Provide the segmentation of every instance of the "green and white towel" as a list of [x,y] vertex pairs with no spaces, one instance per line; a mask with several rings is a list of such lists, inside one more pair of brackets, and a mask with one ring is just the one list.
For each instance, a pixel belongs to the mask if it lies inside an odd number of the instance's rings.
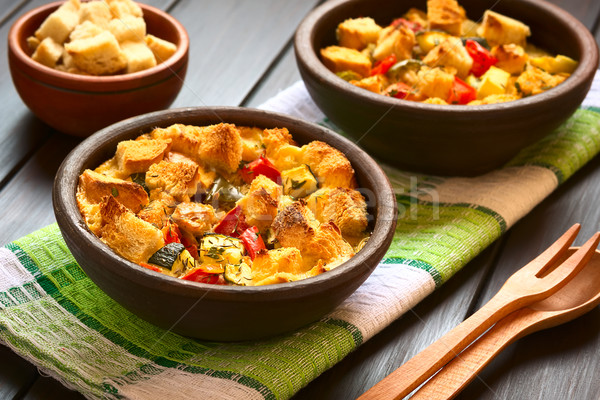
[[[339,307],[320,321],[292,333],[262,341],[239,343],[219,343],[194,340],[162,330],[136,317],[111,300],[90,281],[71,256],[55,224],[40,230],[0,248],[0,341],[34,364],[42,371],[89,398],[134,399],[286,399],[400,316],[446,281],[600,151],[600,79],[599,75],[582,108],[557,131],[522,152],[504,168],[475,178],[443,178],[409,173],[384,167],[396,190],[400,216],[394,240],[383,261],[365,283]],[[299,82],[266,103],[263,108],[291,114],[327,125],[327,121],[308,96],[303,84]]]

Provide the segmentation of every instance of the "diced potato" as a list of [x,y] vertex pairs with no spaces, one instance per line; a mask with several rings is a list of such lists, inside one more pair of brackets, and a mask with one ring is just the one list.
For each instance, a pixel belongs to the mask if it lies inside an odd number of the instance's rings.
[[510,75],[509,73],[498,68],[494,66],[492,66],[482,75],[481,79],[481,83],[477,91],[477,98],[482,99],[488,96],[496,94],[505,94],[507,86],[509,81]]
[[514,44],[504,44],[506,45],[494,46],[491,50],[492,55],[497,58],[498,61],[495,66],[512,74],[519,74],[523,71],[529,56],[521,46]]
[[569,57],[562,55],[558,55],[555,57],[545,56],[533,58],[530,59],[530,64],[534,66],[542,69],[551,74],[563,73],[567,73],[569,74],[573,73],[579,63]]
[[484,19],[477,33],[488,41],[489,45],[492,46],[507,44],[516,44],[522,47],[526,46],[526,38],[531,35],[530,29],[528,26],[517,20],[503,15],[487,9],[484,14]]
[[284,194],[297,198],[302,198],[316,191],[318,187],[316,179],[306,164],[302,164],[301,166],[283,171],[281,173],[284,190]]
[[371,62],[368,57],[357,50],[336,46],[330,46],[320,50],[323,62],[327,68],[334,72],[341,72],[349,70],[353,71],[364,77],[368,76],[371,68]]
[[340,46],[346,47],[358,50],[362,50],[370,43],[375,43],[382,28],[370,17],[361,18],[348,19],[338,25],[336,33]]

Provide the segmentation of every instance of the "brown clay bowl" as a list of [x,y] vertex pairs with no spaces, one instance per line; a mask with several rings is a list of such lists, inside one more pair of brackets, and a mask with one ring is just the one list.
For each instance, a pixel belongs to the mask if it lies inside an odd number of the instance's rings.
[[569,117],[581,103],[589,89],[598,64],[598,47],[593,37],[581,23],[565,11],[542,0],[458,0],[472,20],[480,20],[485,10],[491,8],[498,12],[522,21],[530,26],[532,34],[530,42],[553,53],[566,55],[579,61],[579,67],[565,82],[544,93],[515,101],[501,104],[473,106],[432,105],[386,97],[351,85],[328,70],[318,57],[319,49],[336,43],[335,31],[338,24],[348,18],[362,16],[371,16],[380,24],[386,25],[412,7],[426,10],[426,0],[332,0],[318,7],[305,18],[297,30],[294,41],[297,63],[304,82],[313,100],[331,120],[377,158],[404,169],[443,175],[477,175],[502,166],[521,149],[551,132]]
[[13,82],[22,100],[36,116],[49,125],[61,132],[78,136],[88,136],[98,130],[123,119],[136,115],[166,108],[174,101],[182,86],[186,72],[188,61],[189,38],[183,26],[167,13],[151,6],[139,4],[143,11],[148,33],[177,44],[177,52],[167,60],[150,69],[133,73],[109,76],[85,76],[59,71],[45,66],[31,59],[31,54],[25,39],[32,35],[46,17],[63,3],[55,2],[31,10],[18,19],[9,31],[8,44],[9,66]]
[[[92,280],[112,298],[137,315],[159,326],[184,335],[210,340],[225,341],[255,339],[293,330],[318,319],[338,305],[359,287],[381,260],[390,244],[394,233],[397,213],[395,197],[388,179],[374,160],[350,141],[320,126],[280,114],[252,109],[219,107],[159,111],[128,119],[101,130],[84,141],[67,156],[56,175],[53,191],[53,200],[55,215],[64,238],[75,258]],[[317,139],[326,142],[343,152],[353,165],[361,189],[367,201],[371,221],[372,235],[365,247],[352,258],[333,270],[302,281],[255,287],[223,286],[189,282],[171,277],[143,268],[120,257],[88,230],[76,204],[75,194],[79,175],[85,168],[93,168],[114,155],[118,142],[133,138],[156,127],[165,127],[175,123],[202,125],[224,122],[261,127],[287,127],[299,145]]]

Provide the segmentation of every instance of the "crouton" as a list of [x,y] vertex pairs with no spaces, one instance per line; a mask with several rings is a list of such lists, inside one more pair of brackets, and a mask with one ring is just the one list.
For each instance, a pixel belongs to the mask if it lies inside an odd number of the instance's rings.
[[263,131],[262,129],[254,127],[238,127],[242,143],[242,160],[247,162],[252,161],[260,157],[265,151],[265,146],[263,143],[262,135]]
[[180,124],[174,124],[166,128],[157,128],[152,131],[150,135],[153,139],[161,139],[163,140],[170,139],[172,143],[172,150],[180,153],[196,160],[199,151],[201,140],[201,132],[200,127]]
[[68,39],[71,41],[75,40],[88,38],[93,37],[99,34],[105,30],[100,27],[89,20],[87,20],[82,23],[78,24],[70,34]]
[[150,190],[160,188],[170,195],[174,197],[177,201],[184,202],[190,201],[190,197],[196,193],[199,179],[197,172],[199,166],[184,162],[170,162],[163,160],[156,164],[152,164],[146,174],[145,183]]
[[376,60],[382,60],[393,54],[395,55],[397,61],[399,61],[412,58],[412,54],[413,48],[416,44],[416,40],[414,32],[406,27],[399,25],[398,27],[390,26],[385,28],[380,32],[375,49],[373,51],[373,58]]
[[151,224],[136,217],[135,214],[122,205],[112,196],[106,196],[101,203],[100,212],[102,223],[99,232],[99,238],[118,254],[127,259],[135,263],[147,262],[149,258],[165,244],[162,232]]
[[127,65],[127,60],[118,43],[114,36],[109,31],[104,31],[93,37],[75,40],[65,44],[65,48],[68,53],[73,59],[73,64],[78,68],[85,72],[95,75],[104,75],[116,73],[124,69]]
[[29,50],[33,53],[34,53],[41,42],[38,38],[34,36],[31,36],[26,39]]
[[303,200],[298,200],[281,210],[274,219],[271,228],[276,239],[284,247],[295,247],[302,252],[308,244],[313,238],[320,223],[314,217],[312,213],[308,208]]
[[526,38],[531,35],[530,28],[526,25],[519,21],[487,9],[484,14],[483,22],[477,31],[479,35],[485,38],[490,46],[494,46],[508,44],[515,44],[525,48],[526,42]]
[[381,94],[383,90],[387,85],[387,81],[383,75],[375,75],[359,80],[351,80],[350,83],[356,86],[370,91],[376,93]]
[[461,36],[463,23],[466,19],[466,14],[464,9],[460,6],[456,0],[427,0],[427,18],[429,25],[429,29],[437,29],[445,31],[456,36]]
[[253,261],[252,268],[252,285],[262,285],[272,283],[291,281],[299,279],[294,276],[308,272],[302,261],[302,255],[298,249],[292,247],[290,248],[281,248],[264,251],[259,252]]
[[369,76],[371,68],[371,62],[368,56],[354,49],[351,49],[339,46],[329,46],[320,50],[320,55],[321,53],[322,60],[326,67],[333,72],[353,71],[363,77]]
[[112,178],[90,170],[85,170],[79,177],[78,193],[77,194],[78,200],[85,201],[92,204],[100,203],[105,196],[112,196],[118,202],[136,214],[149,203],[148,193],[138,184],[133,182]]
[[338,40],[340,46],[360,50],[364,49],[369,43],[375,43],[382,28],[371,18],[367,17],[362,18],[348,19],[338,25],[336,33]]
[[128,176],[132,174],[146,172],[152,164],[160,162],[171,149],[171,140],[129,140],[119,142],[115,155],[117,167],[121,172],[123,176]]
[[214,182],[217,177],[217,173],[213,170],[208,169],[202,165],[198,164],[193,160],[187,156],[180,153],[171,151],[166,154],[164,160],[171,162],[185,162],[190,163],[198,166],[198,172],[199,184],[205,189],[209,188]]
[[423,11],[419,9],[412,7],[403,15],[403,19],[404,18],[409,21],[420,25],[420,26],[424,28],[428,26],[427,19],[427,14]]
[[93,23],[97,26],[103,29],[107,29],[110,21],[113,18],[111,13],[110,8],[107,2],[102,0],[92,1],[82,3],[79,13],[79,23],[82,23],[86,21],[89,21]]
[[368,223],[366,203],[362,195],[356,190],[344,188],[325,188],[313,193],[306,199],[307,205],[311,210],[315,216],[321,223],[334,222],[341,232],[342,236],[359,236],[365,232]]
[[495,66],[506,71],[507,72],[514,75],[523,72],[529,56],[521,46],[514,44],[506,44],[504,45],[494,46],[491,50],[491,54],[498,60]]
[[354,175],[354,171],[349,161],[340,151],[321,141],[313,141],[302,147],[302,163],[307,164],[317,179],[321,187],[337,187],[356,188],[356,181]]
[[149,194],[150,203],[137,214],[138,217],[152,224],[161,230],[165,225],[174,211],[177,205],[177,201],[170,195],[161,189],[152,189]]
[[39,28],[35,33],[35,37],[41,41],[48,37],[52,38],[57,44],[63,44],[71,32],[79,22],[79,17],[76,2],[69,1],[60,6],[57,10],[52,13],[44,20]]
[[263,132],[263,144],[265,148],[265,153],[267,157],[275,166],[280,171],[296,167],[300,164],[301,151],[293,139],[287,128],[276,128],[272,129],[265,129]]
[[242,143],[240,133],[235,125],[226,123],[215,124],[201,128],[201,141],[198,153],[198,158],[205,164],[211,167],[227,172],[236,172],[242,159]]
[[115,37],[120,44],[128,41],[144,43],[144,47],[149,48],[145,45],[146,25],[143,18],[126,15],[121,18],[112,19],[108,24],[107,28]]
[[114,18],[122,18],[127,15],[130,15],[136,17],[143,17],[143,12],[140,6],[131,0],[107,0],[108,5],[109,3],[110,10]]
[[241,207],[247,223],[252,226],[256,226],[261,232],[270,226],[277,214],[278,210],[278,201],[282,193],[282,187],[263,175],[258,175],[252,182],[246,195],[236,203]]
[[329,270],[349,259],[354,255],[354,251],[351,245],[343,239],[339,228],[332,222],[327,222],[319,226],[311,240],[306,245],[305,252],[306,258],[322,260],[325,264],[325,269]]
[[149,34],[145,38],[146,45],[147,45],[154,55],[157,62],[158,63],[164,62],[169,58],[176,52],[177,48],[175,44],[159,38],[153,35]]
[[200,203],[192,202],[179,203],[171,216],[173,220],[179,227],[181,229],[196,236],[200,236],[204,233],[211,230],[212,226],[218,221],[212,206]]
[[120,45],[127,62],[126,73],[132,73],[150,68],[156,66],[156,61],[153,54],[144,42],[124,41]]
[[461,39],[456,37],[450,37],[435,47],[427,54],[423,60],[424,63],[432,67],[451,67],[455,68],[459,77],[465,79],[468,75],[473,65],[473,60],[468,53],[466,49],[463,45]]
[[40,42],[32,56],[32,59],[48,67],[53,68],[55,67],[58,61],[62,57],[63,51],[63,46],[54,41],[51,37],[47,37]]

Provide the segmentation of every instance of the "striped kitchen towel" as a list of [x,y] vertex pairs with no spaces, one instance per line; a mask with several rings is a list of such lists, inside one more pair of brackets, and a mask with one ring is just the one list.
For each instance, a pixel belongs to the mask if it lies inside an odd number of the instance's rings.
[[[286,399],[400,316],[446,281],[600,151],[600,80],[598,76],[585,103],[562,127],[518,155],[504,168],[474,178],[446,178],[415,174],[384,167],[397,193],[399,217],[395,238],[384,259],[367,281],[337,309],[319,321],[289,334],[265,340],[240,343],[215,343],[186,338],[158,328],[134,316],[106,296],[82,271],[69,252],[55,224],[13,242],[0,249],[0,342],[34,364],[42,371],[89,398],[124,399]],[[309,97],[300,81],[266,103],[263,108],[291,114],[327,125],[327,121]]]

